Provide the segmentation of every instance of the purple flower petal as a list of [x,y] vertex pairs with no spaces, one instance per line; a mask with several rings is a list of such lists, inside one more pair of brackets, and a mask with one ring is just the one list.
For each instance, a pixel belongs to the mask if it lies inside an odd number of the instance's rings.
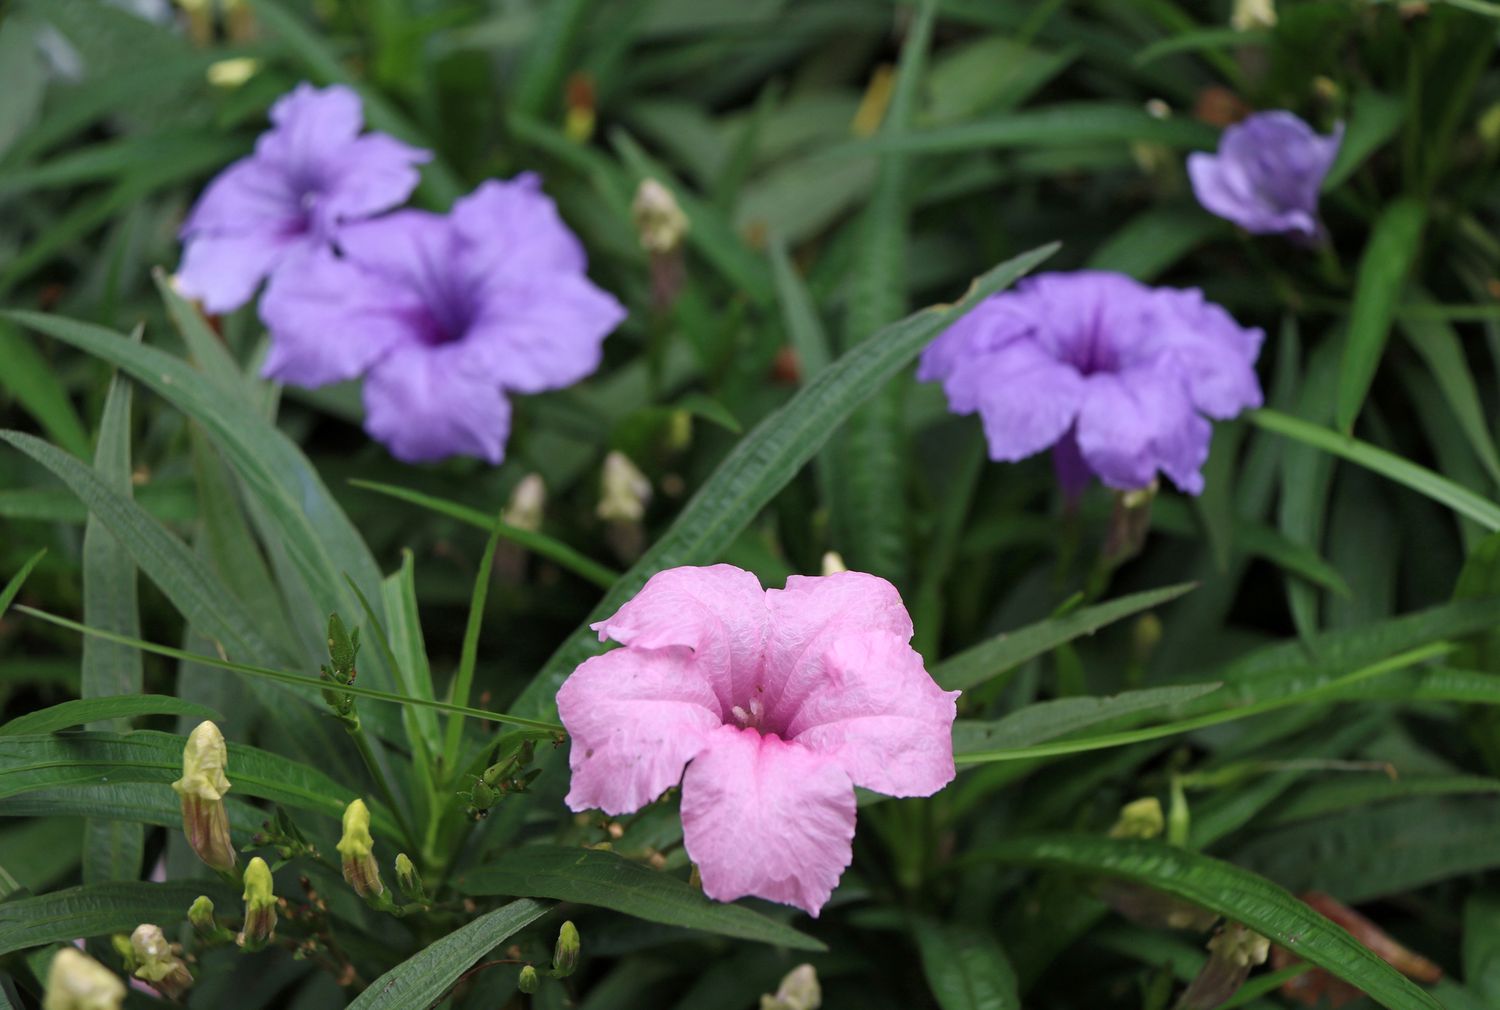
[[1289,111],[1273,111],[1254,115],[1224,131],[1217,154],[1196,153],[1188,157],[1187,169],[1197,198],[1205,209],[1252,232],[1267,234],[1289,234],[1304,240],[1313,240],[1322,233],[1317,213],[1319,191],[1342,143],[1342,123],[1328,136],[1322,136]]
[[179,289],[185,296],[200,301],[207,312],[216,314],[232,311],[250,300],[261,280],[285,257],[306,244],[300,236],[282,237],[267,233],[249,233],[240,235],[206,235],[191,242],[186,248],[176,278]]
[[509,181],[489,180],[455,203],[452,214],[457,230],[469,244],[474,260],[473,269],[489,274],[497,273],[521,277],[539,271],[583,274],[588,263],[581,243],[562,221],[551,198],[541,191],[541,180],[535,173],[524,173]]
[[496,465],[502,461],[510,422],[510,405],[495,385],[485,377],[456,366],[456,354],[448,349],[407,346],[382,359],[367,375],[364,386],[365,428],[373,438],[383,443],[397,458],[410,463],[431,462],[455,455],[475,456]]

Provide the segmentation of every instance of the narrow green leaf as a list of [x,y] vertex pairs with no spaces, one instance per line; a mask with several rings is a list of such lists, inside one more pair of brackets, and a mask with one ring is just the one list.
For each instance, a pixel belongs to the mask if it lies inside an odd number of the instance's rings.
[[801,379],[806,382],[814,378],[831,363],[830,343],[812,297],[791,259],[784,241],[774,237],[769,244],[769,252],[782,322],[790,346],[797,354]]
[[1399,99],[1385,95],[1368,87],[1362,87],[1354,93],[1352,113],[1339,151],[1322,185],[1323,192],[1331,191],[1344,182],[1372,155],[1396,135],[1405,117],[1406,103]]
[[1500,457],[1489,428],[1489,416],[1484,406],[1474,377],[1469,369],[1460,338],[1450,325],[1440,319],[1408,318],[1402,321],[1402,328],[1410,344],[1423,359],[1442,393],[1442,402],[1453,414],[1479,460],[1492,480],[1500,486]]
[[0,369],[0,388],[6,389],[37,422],[46,433],[67,451],[80,458],[88,458],[90,454],[90,439],[55,371],[41,356],[29,340],[8,323],[0,323],[0,360],[5,362],[5,369]]
[[[62,617],[28,607],[17,607],[21,612],[78,633],[119,642],[147,652],[195,664],[222,669],[311,691],[322,691],[326,685],[318,678],[286,671],[223,660],[214,656],[196,653],[118,635],[98,629],[94,629]],[[438,701],[410,697],[352,684],[340,685],[339,691],[357,697],[403,705],[422,706],[436,711],[462,715],[477,719],[511,724],[548,736],[563,734],[563,727],[557,724]]]
[[1188,211],[1172,208],[1154,208],[1142,212],[1128,221],[1096,248],[1088,263],[1090,269],[1122,272],[1144,282],[1150,282],[1198,246],[1212,238],[1230,233],[1229,227],[1222,221],[1198,210]]
[[1403,197],[1388,205],[1377,222],[1361,259],[1338,383],[1336,427],[1343,432],[1351,432],[1376,373],[1406,279],[1420,252],[1420,240],[1426,217],[1426,208],[1422,201],[1412,197]]
[[1206,28],[1180,32],[1160,40],[1144,48],[1132,60],[1136,66],[1144,66],[1169,55],[1265,45],[1271,37],[1269,32],[1226,27],[1222,28]]
[[1246,926],[1353,985],[1390,1010],[1443,1010],[1438,1002],[1347,933],[1276,884],[1230,864],[1158,842],[1138,842],[1079,835],[1054,835],[1016,838],[982,848],[953,864],[955,869],[987,861],[1055,868],[1073,872],[1096,873],[1129,880],[1192,902]]
[[604,588],[612,586],[619,577],[618,573],[591,559],[564,543],[544,534],[522,529],[496,519],[477,509],[421,492],[383,483],[353,478],[349,483],[353,486],[401,500],[460,521],[488,532],[498,531],[499,535],[553,561],[562,567]]
[[142,922],[155,922],[166,928],[185,919],[188,907],[199,895],[207,894],[224,908],[234,908],[240,901],[238,893],[216,879],[159,883],[121,882],[85,885],[38,896],[0,902],[0,955],[53,943],[68,943],[79,937],[90,938],[120,932],[129,933]]
[[541,9],[539,21],[526,46],[515,89],[510,105],[521,113],[529,116],[546,118],[559,110],[562,97],[561,88],[564,77],[570,66],[576,41],[588,22],[593,4],[592,0],[558,0]]
[[512,851],[495,864],[480,867],[456,878],[456,886],[464,893],[476,896],[506,895],[553,899],[603,907],[649,921],[743,939],[814,951],[826,949],[823,944],[809,936],[742,906],[714,902],[678,878],[625,859],[613,852],[545,845],[527,845]]
[[958,305],[926,309],[886,328],[845,355],[809,383],[785,405],[743,437],[679,514],[672,526],[611,589],[583,625],[557,650],[513,706],[521,713],[544,714],[554,713],[556,690],[578,664],[601,649],[597,638],[586,625],[611,615],[657,571],[686,564],[707,564],[716,559],[819,449],[853,410],[913,359],[930,340],[985,297],[1004,288],[1048,257],[1057,248],[1053,244],[1016,257],[977,279]]
[[1199,698],[1218,690],[1223,685],[1212,683],[1141,689],[1104,697],[1070,697],[1028,705],[996,721],[986,722],[959,720],[953,726],[955,755],[1028,746],[1072,733],[1106,721],[1170,706]]
[[84,698],[65,702],[24,714],[0,725],[0,736],[53,733],[58,730],[100,721],[125,720],[138,715],[180,715],[202,720],[214,720],[222,718],[221,714],[210,708],[170,696],[147,694]]
[[941,1010],[1020,1010],[1021,1004],[1015,974],[1003,949],[990,933],[974,926],[958,923],[939,923],[920,919],[914,929],[923,969],[931,992]]
[[349,1010],[416,1010],[436,1004],[463,974],[488,952],[545,914],[551,906],[523,898],[477,918],[433,943],[378,978],[349,1005]]
[[1433,472],[1377,447],[1354,438],[1269,409],[1259,409],[1246,416],[1258,426],[1348,460],[1415,491],[1479,523],[1490,531],[1500,530],[1500,506]]
[[1048,106],[955,126],[914,132],[891,138],[880,137],[849,147],[928,154],[1011,148],[1084,146],[1111,143],[1149,142],[1176,148],[1212,149],[1215,145],[1218,132],[1205,124],[1182,117],[1159,119],[1134,104],[1080,102]]
[[1195,588],[1197,583],[1183,583],[1125,596],[1106,603],[1084,608],[1060,618],[1046,620],[987,640],[936,665],[931,672],[934,679],[947,690],[967,690],[1012,670],[1028,660],[1082,636],[1091,635],[1107,625],[1172,601]]
[[[495,554],[501,536],[499,519],[492,521],[493,531],[487,541],[476,573],[460,655],[460,660],[450,695],[455,704],[467,707],[478,657],[478,645],[481,632]],[[462,716],[455,714],[450,716],[446,730],[443,754],[445,768],[452,770],[458,767],[464,725]]]
[[0,617],[4,614],[19,593],[27,577],[48,551],[44,548],[32,555],[16,574],[11,578],[0,592]]
[[[0,799],[0,817],[72,818],[79,817],[161,826],[180,831],[182,824],[181,801],[175,792],[162,783],[127,783],[73,784],[53,789],[38,789]],[[265,810],[235,798],[232,793],[225,802],[233,837],[246,840],[262,829],[266,818]]]
[[[0,798],[42,789],[109,783],[170,783],[182,775],[182,754],[188,738],[179,735],[140,730],[124,734],[90,732],[62,735],[35,734],[0,737]],[[270,752],[230,742],[227,774],[236,795],[262,798],[297,809],[312,811],[338,820],[355,793],[317,769]],[[381,806],[372,804],[372,821],[377,831],[389,838],[399,837],[390,814]]]
[[[389,621],[388,636],[404,679],[407,696],[428,701],[437,700],[417,605],[413,553],[403,549],[401,569],[382,582],[382,592]],[[436,716],[430,708],[409,706],[416,733],[423,740],[428,754],[436,754],[440,745],[440,732]]]

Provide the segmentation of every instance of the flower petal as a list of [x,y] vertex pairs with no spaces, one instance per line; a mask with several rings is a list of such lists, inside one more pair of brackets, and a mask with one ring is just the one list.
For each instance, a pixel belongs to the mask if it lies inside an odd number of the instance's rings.
[[709,682],[700,675],[691,653],[684,649],[641,650],[625,648],[586,660],[563,684],[557,695],[559,715],[571,738],[570,765],[573,779],[565,802],[575,811],[598,808],[614,816],[631,812],[648,804],[681,779],[684,766],[702,749],[710,733],[722,725],[718,701]]
[[228,235],[261,234],[267,241],[290,237],[306,230],[305,214],[299,202],[300,194],[294,190],[286,173],[276,166],[251,156],[233,163],[212,181],[195,204],[181,229],[181,236],[186,239],[201,233],[218,233]]
[[260,304],[260,314],[271,335],[271,347],[262,372],[266,377],[308,388],[355,378],[394,348],[417,339],[411,327],[412,295],[349,261],[337,258],[324,248],[289,259],[282,268],[276,270]]
[[480,296],[483,307],[467,338],[493,375],[509,390],[531,393],[568,386],[595,371],[602,359],[602,343],[626,315],[622,304],[581,275],[543,273],[489,283]]
[[803,703],[827,682],[825,654],[839,637],[856,632],[886,632],[908,642],[914,632],[911,620],[897,589],[885,579],[865,573],[848,571],[820,577],[791,576],[782,590],[769,590],[765,595],[771,627],[762,682],[768,726],[785,736]]
[[712,734],[704,750],[689,765],[683,780],[682,814],[686,852],[699,868],[705,893],[723,902],[750,895],[799,907],[816,917],[830,896],[845,868],[851,863],[856,811],[852,783],[838,766],[798,744],[732,727],[721,727]]
[[803,701],[787,729],[790,739],[836,762],[858,786],[893,796],[929,796],[955,778],[952,731],[959,691],[944,692],[925,671],[922,658],[898,633],[852,630],[839,635],[824,652],[823,675],[816,689]]
[[306,244],[298,237],[280,238],[264,231],[235,235],[200,234],[188,239],[176,278],[179,289],[187,297],[200,301],[207,312],[217,314],[233,311],[250,301],[261,282],[277,264]]
[[503,460],[510,419],[510,406],[495,384],[465,368],[457,345],[438,346],[404,345],[377,363],[370,371],[364,384],[365,428],[371,436],[384,444],[395,457],[409,463],[430,462],[456,455],[475,456],[496,465]]
[[1022,339],[971,362],[969,367],[955,372],[944,385],[955,408],[961,403],[975,403],[981,416],[991,460],[1016,462],[1054,445],[1072,426],[1083,398],[1084,379],[1075,368],[1045,352],[1035,341]]
[[1160,468],[1185,493],[1196,494],[1202,492],[1201,464],[1206,460],[1211,429],[1206,421],[1194,411],[1185,383],[1177,372],[1137,368],[1117,374],[1098,373],[1088,378],[1088,387],[1080,414],[1077,438],[1084,459],[1106,485],[1125,491],[1148,487]]
[[1200,290],[1162,289],[1155,291],[1162,308],[1157,336],[1160,354],[1170,359],[1184,377],[1196,408],[1215,419],[1230,419],[1244,410],[1259,407],[1262,402],[1262,392],[1254,368],[1265,334],[1258,328],[1243,328],[1221,307],[1204,299]]
[[361,101],[357,93],[347,86],[333,85],[320,89],[304,82],[272,104],[269,115],[274,128],[260,137],[256,146],[256,156],[275,162],[284,167],[311,171],[321,166],[321,158],[330,150],[353,141],[362,128],[363,119]]
[[[1020,290],[989,296],[936,338],[922,351],[917,376],[919,381],[945,380],[967,366],[974,356],[1002,348],[1011,341],[1034,335],[1039,325],[1032,299],[1026,297],[1024,282]],[[955,405],[954,410],[962,412],[973,411],[974,407],[961,408]]]
[[637,649],[656,650],[679,647],[692,650],[695,669],[710,683],[726,717],[734,705],[747,705],[764,659],[768,629],[767,597],[755,575],[725,563],[707,567],[680,567],[658,573],[613,616],[592,626],[602,640],[612,639]]
[[554,201],[541,191],[541,179],[528,171],[508,181],[490,180],[454,204],[452,215],[456,228],[469,244],[479,271],[525,277],[541,271],[580,274],[586,269],[586,256],[581,244],[559,215]]
[[400,205],[408,198],[420,181],[420,172],[416,166],[431,159],[431,153],[411,146],[382,133],[372,133],[357,138],[336,151],[330,151],[324,157],[326,177],[317,210],[327,234],[338,223],[372,216]]

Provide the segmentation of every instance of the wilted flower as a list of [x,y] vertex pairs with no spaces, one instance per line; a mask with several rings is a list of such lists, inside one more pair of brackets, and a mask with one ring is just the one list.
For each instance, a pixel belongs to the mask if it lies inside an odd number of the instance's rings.
[[1262,402],[1254,366],[1263,338],[1262,330],[1242,327],[1195,289],[1150,288],[1120,273],[1084,271],[1041,275],[1021,282],[1014,290],[991,296],[943,333],[922,354],[919,379],[941,380],[954,413],[980,413],[992,460],[1014,462],[1052,446],[1059,478],[1070,495],[1078,494],[1092,475],[1118,490],[1146,489],[1160,470],[1186,493],[1199,494],[1211,435],[1208,418],[1227,419]]
[[178,1000],[193,984],[193,978],[185,963],[178,957],[176,947],[167,941],[160,927],[153,924],[141,924],[133,932],[130,939],[132,954],[137,966],[134,973],[136,977],[148,983],[167,999]]
[[558,693],[559,713],[572,739],[570,809],[599,808],[612,815],[635,812],[681,780],[684,841],[708,895],[724,902],[751,894],[818,914],[852,857],[856,785],[894,796],[927,796],[955,777],[951,732],[957,693],[940,690],[909,643],[913,626],[895,587],[872,575],[848,572],[825,577],[790,577],[784,590],[763,590],[753,574],[723,564],[705,568],[685,567],[660,572],[612,617],[593,626],[601,636],[626,646],[580,664]]
[[401,460],[420,463],[462,453],[500,463],[510,427],[508,392],[531,393],[568,386],[594,371],[601,360],[603,340],[626,314],[617,301],[587,280],[584,251],[532,174],[508,182],[490,181],[456,203],[448,216],[408,210],[342,228],[338,243],[342,257],[319,248],[273,278],[260,305],[273,342],[263,370],[268,377],[310,388],[364,375],[365,429]]
[[1235,0],[1231,17],[1231,26],[1238,31],[1244,31],[1261,28],[1273,28],[1277,22],[1277,14],[1274,0]]
[[342,858],[342,875],[355,891],[363,897],[379,896],[385,891],[373,853],[373,839],[369,830],[370,820],[369,811],[363,800],[358,798],[348,804],[342,818],[342,835],[336,847]]
[[530,473],[523,477],[516,485],[502,514],[502,518],[508,525],[531,532],[539,531],[542,525],[547,495],[545,482],[539,473]]
[[1175,1010],[1212,1010],[1227,1001],[1244,983],[1252,967],[1266,963],[1269,952],[1269,940],[1237,922],[1228,922],[1223,925],[1208,942],[1209,957],[1178,1001]]
[[237,858],[231,838],[223,796],[232,787],[226,775],[227,749],[222,734],[212,721],[204,721],[193,730],[184,749],[182,777],[171,784],[180,797],[185,835],[190,845],[204,863],[221,872],[229,872],[236,866]]
[[689,222],[671,190],[654,178],[645,178],[638,186],[632,204],[632,215],[642,248],[649,252],[658,254],[670,252],[677,248],[689,227]]
[[285,264],[310,251],[328,248],[344,223],[370,217],[401,204],[420,181],[417,165],[431,156],[381,133],[362,134],[361,100],[353,90],[337,84],[320,90],[303,83],[271,106],[272,129],[258,139],[254,154],[227,167],[204,191],[180,231],[186,246],[177,281],[184,294],[201,300],[208,312],[229,312],[250,300],[261,281]]
[[1340,123],[1329,136],[1321,136],[1292,112],[1278,110],[1254,114],[1223,132],[1216,155],[1197,151],[1188,157],[1187,169],[1197,201],[1210,212],[1257,234],[1287,234],[1308,242],[1317,239],[1324,233],[1318,215],[1318,194],[1341,145],[1344,128]]
[[761,995],[760,1010],[819,1010],[822,1004],[821,988],[814,967],[810,964],[801,964],[784,976],[775,995]]
[[273,939],[277,920],[277,899],[274,893],[274,881],[270,870],[264,859],[258,856],[252,858],[247,865],[244,876],[244,888],[245,914],[242,943],[248,949],[256,949]]
[[58,949],[48,971],[43,1010],[119,1010],[126,995],[126,986],[117,975],[98,962],[71,946],[63,946]]

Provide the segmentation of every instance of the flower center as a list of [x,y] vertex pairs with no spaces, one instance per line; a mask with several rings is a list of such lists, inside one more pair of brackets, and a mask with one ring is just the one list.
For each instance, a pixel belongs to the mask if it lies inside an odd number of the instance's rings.
[[738,705],[732,706],[731,713],[739,727],[760,730],[764,721],[765,715],[764,705],[759,698],[754,698],[749,701],[747,706],[743,707]]

